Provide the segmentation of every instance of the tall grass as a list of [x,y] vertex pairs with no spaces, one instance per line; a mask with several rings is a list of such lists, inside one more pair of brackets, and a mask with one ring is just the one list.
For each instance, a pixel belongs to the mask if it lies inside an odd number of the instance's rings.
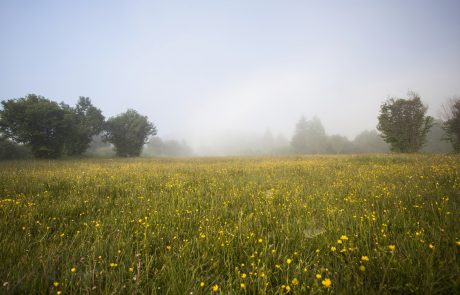
[[460,271],[459,266],[460,234],[458,205],[460,200],[460,157],[412,155],[408,156],[360,156],[285,158],[244,158],[157,160],[152,159],[8,162],[0,163],[0,293],[83,294],[207,294],[212,293],[235,294],[330,293],[366,294],[373,293],[455,293],[460,291]]

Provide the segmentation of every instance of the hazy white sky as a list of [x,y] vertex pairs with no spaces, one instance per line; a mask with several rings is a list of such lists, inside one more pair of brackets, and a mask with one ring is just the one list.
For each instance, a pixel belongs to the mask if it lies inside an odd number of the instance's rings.
[[41,1],[1,0],[0,5],[0,99],[17,98],[32,92],[56,100],[74,104],[79,96],[89,96],[107,117],[133,108],[146,115],[158,126],[160,136],[187,139],[195,144],[223,131],[264,132],[268,127],[275,135],[280,132],[290,136],[300,116],[319,116],[329,134],[340,133],[351,138],[363,130],[375,128],[379,105],[390,96],[404,97],[409,89],[419,93],[433,115],[437,115],[441,104],[450,96],[460,95],[460,1],[387,1],[134,1]]

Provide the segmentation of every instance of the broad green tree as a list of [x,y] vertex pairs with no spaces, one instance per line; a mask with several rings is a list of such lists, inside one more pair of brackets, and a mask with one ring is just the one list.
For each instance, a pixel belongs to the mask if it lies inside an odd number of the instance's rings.
[[149,135],[156,135],[156,127],[150,122],[149,122],[147,117],[141,115],[134,110],[130,109],[127,111],[117,116],[111,118],[107,120],[105,128],[105,134],[104,136],[105,140],[113,144],[117,155],[122,157],[139,156],[145,143],[147,142]]
[[61,155],[65,141],[65,137],[69,128],[69,121],[65,119],[65,112],[57,103],[38,95],[30,94],[25,97],[17,99],[12,99],[1,102],[3,108],[0,112],[0,131],[8,138],[16,142],[30,146],[32,152],[35,157],[42,158],[55,158]]
[[102,114],[101,110],[92,105],[90,98],[86,97],[80,97],[78,102],[74,108],[72,108],[66,105],[61,105],[66,112],[66,118],[68,119],[71,131],[66,136],[65,150],[68,155],[81,155],[87,150],[91,142],[92,137],[102,132],[105,118]]
[[389,99],[382,104],[378,118],[378,123],[377,128],[381,133],[382,138],[391,145],[391,150],[395,152],[410,153],[419,151],[425,143],[426,136],[433,124],[433,118],[426,115],[427,107],[423,105],[419,96],[413,92],[408,92],[409,99],[393,98]]

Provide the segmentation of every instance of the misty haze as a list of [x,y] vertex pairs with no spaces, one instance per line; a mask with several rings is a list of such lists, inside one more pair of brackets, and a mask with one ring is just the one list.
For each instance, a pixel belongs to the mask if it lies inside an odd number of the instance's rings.
[[460,292],[459,246],[460,145],[460,2],[455,0],[361,1],[175,1],[53,1],[0,1],[0,294],[329,294],[452,294]]

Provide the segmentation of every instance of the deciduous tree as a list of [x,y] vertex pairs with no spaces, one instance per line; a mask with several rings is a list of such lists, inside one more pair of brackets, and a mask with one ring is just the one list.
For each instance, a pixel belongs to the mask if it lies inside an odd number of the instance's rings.
[[23,98],[2,101],[3,108],[0,112],[0,131],[8,138],[16,142],[29,145],[34,156],[40,158],[55,158],[60,156],[64,146],[66,133],[69,129],[69,123],[65,118],[65,112],[57,103],[38,95],[30,94]]
[[433,118],[426,115],[427,107],[423,105],[419,96],[413,92],[408,92],[409,99],[393,98],[389,99],[382,104],[378,118],[378,123],[377,128],[381,133],[382,138],[391,145],[391,150],[395,152],[409,153],[419,151],[425,142],[427,133],[433,124]]
[[80,97],[78,102],[74,108],[62,104],[63,109],[66,111],[66,117],[69,121],[70,131],[66,136],[65,149],[68,155],[81,155],[87,150],[92,139],[92,137],[102,132],[105,118],[102,114],[101,110],[92,105],[90,98],[86,97]]
[[131,109],[117,116],[110,118],[106,123],[104,139],[114,145],[116,154],[121,157],[138,156],[141,154],[143,146],[147,141],[149,135],[155,135],[157,131],[155,126],[150,122],[149,122],[147,117],[141,115],[134,110]]

